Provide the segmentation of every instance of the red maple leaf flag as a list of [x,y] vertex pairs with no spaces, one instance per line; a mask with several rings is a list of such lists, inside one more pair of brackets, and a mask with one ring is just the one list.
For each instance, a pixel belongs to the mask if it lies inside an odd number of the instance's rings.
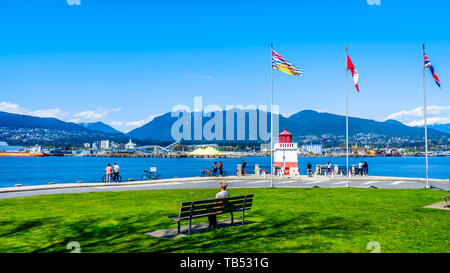
[[352,74],[352,77],[354,81],[355,85],[356,88],[359,93],[359,88],[358,84],[359,74],[352,62],[350,58],[347,53],[347,70],[351,70]]

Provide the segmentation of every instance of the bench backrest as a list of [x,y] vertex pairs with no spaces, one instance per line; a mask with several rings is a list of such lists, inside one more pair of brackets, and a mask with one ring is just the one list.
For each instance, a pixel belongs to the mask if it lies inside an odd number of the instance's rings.
[[251,208],[253,199],[253,193],[248,195],[234,196],[233,197],[213,199],[201,200],[196,201],[182,202],[180,208],[179,218],[208,216],[206,215],[216,214],[229,213],[238,210],[248,210]]

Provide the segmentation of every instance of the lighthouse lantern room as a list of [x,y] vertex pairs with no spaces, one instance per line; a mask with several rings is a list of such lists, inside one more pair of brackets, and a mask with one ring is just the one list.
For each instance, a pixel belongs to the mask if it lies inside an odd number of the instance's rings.
[[279,142],[274,144],[274,162],[275,166],[279,167],[277,175],[282,176],[299,176],[298,163],[298,143],[292,143],[292,134],[286,131],[286,127],[283,132],[279,134]]

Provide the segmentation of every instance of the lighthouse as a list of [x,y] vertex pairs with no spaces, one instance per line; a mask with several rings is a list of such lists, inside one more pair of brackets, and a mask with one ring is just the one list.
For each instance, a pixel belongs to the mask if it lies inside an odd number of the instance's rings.
[[280,168],[277,174],[283,176],[299,176],[298,163],[298,143],[292,143],[292,134],[286,131],[286,127],[283,132],[279,134],[279,142],[274,144],[274,164]]

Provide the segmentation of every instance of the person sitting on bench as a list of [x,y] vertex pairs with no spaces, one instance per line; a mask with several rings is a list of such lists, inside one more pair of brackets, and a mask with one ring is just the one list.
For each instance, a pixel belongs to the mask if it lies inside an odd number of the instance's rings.
[[[226,182],[222,181],[221,183],[220,181],[220,192],[217,193],[215,197],[216,199],[225,198],[229,197],[229,193],[226,190],[226,189],[228,185]],[[208,215],[209,224],[208,228],[217,228],[217,220],[216,215],[210,215],[209,217]]]

